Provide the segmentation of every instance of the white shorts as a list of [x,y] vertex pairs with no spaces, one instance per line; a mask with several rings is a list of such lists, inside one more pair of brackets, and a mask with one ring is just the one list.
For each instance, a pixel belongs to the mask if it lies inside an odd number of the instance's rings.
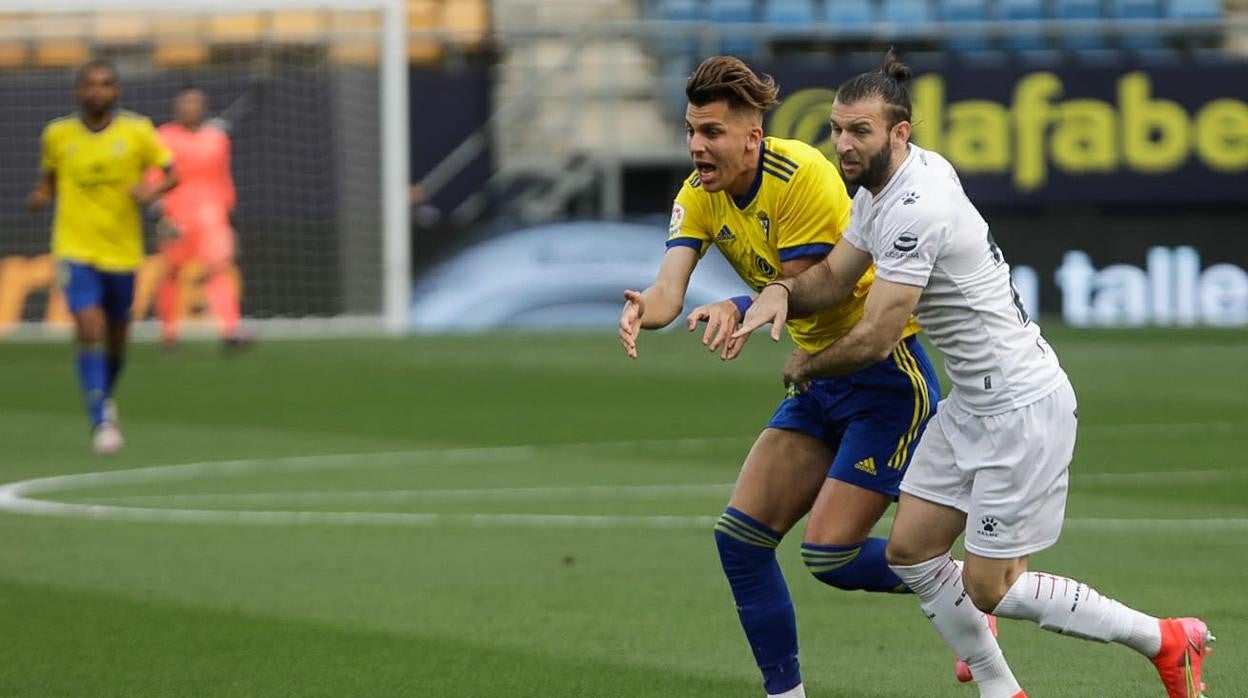
[[969,552],[987,558],[1007,559],[1028,555],[1047,548],[1057,541],[1063,525],[1068,488],[1068,468],[1073,455],[1077,429],[1077,401],[1069,381],[1047,396],[1027,406],[1001,414],[988,416],[971,414],[959,405],[955,395],[942,402],[921,438],[900,489],[918,498],[959,509],[967,514],[964,545]]

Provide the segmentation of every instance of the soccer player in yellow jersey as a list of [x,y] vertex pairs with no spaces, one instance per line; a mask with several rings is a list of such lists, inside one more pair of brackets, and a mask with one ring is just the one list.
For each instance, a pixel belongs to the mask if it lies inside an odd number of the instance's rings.
[[[784,399],[746,457],[728,506],[715,527],[715,540],[742,624],[769,696],[805,696],[799,669],[795,613],[774,549],[800,518],[810,513],[802,544],[802,558],[816,579],[839,589],[884,592],[906,591],[903,582],[887,567],[884,540],[868,534],[898,494],[903,472],[940,395],[935,371],[915,335],[920,329],[911,321],[901,340],[883,360],[842,378],[814,381]],[[770,281],[794,276],[825,258],[849,223],[851,202],[835,166],[816,149],[801,142],[763,136],[762,119],[779,92],[770,77],[761,78],[735,57],[714,57],[703,62],[686,83],[688,145],[695,169],[675,199],[665,254],[655,283],[642,292],[626,291],[619,336],[627,354],[636,358],[638,330],[665,327],[681,313],[688,281],[699,259],[712,245],[718,248],[746,283],[757,292]],[[860,320],[874,271],[865,272],[851,298],[837,306],[788,322],[788,330],[799,348],[813,353],[835,342]],[[694,309],[687,318],[690,330],[708,320],[703,342],[727,359],[742,348],[726,341],[752,301],[748,296]]]
[[[51,251],[58,261],[60,281],[74,319],[78,347],[77,360],[78,375],[93,429],[93,446],[98,454],[114,453],[123,445],[112,397],[124,360],[136,271],[144,257],[140,210],[176,185],[170,152],[162,145],[149,118],[115,108],[121,91],[116,69],[107,61],[95,60],[83,65],[75,76],[80,112],[51,121],[43,130],[41,171],[28,200],[30,211],[40,211],[56,198]],[[163,168],[164,178],[145,184],[144,175],[149,168]]]

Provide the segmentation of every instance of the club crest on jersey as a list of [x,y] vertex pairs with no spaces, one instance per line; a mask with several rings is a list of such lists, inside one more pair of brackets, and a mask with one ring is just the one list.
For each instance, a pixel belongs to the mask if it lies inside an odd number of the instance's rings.
[[668,230],[669,234],[669,239],[677,236],[680,232],[683,225],[683,221],[685,217],[685,209],[679,204],[674,204]]
[[126,149],[126,145],[125,141],[120,139],[113,142],[113,153],[114,157],[120,157],[125,154]]
[[916,192],[912,191],[906,193],[902,195],[902,205],[910,205],[915,203],[921,196]]
[[723,225],[714,240],[718,243],[727,242],[735,240],[735,236],[728,227],[727,225]]
[[764,240],[769,240],[770,228],[770,219],[766,212],[759,212],[757,215],[758,220],[762,228]]

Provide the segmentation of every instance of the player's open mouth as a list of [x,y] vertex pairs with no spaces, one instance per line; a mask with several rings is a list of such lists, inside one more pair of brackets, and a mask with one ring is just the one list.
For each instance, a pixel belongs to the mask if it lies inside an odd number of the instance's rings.
[[708,163],[698,162],[695,164],[699,177],[704,181],[712,177],[717,169],[714,165]]

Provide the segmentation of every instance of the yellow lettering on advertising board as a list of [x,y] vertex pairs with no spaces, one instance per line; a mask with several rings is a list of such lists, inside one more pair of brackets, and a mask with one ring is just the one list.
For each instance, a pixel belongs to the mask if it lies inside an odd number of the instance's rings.
[[[1017,191],[1030,193],[1047,184],[1051,170],[1070,175],[1128,172],[1159,175],[1178,170],[1194,158],[1212,171],[1231,174],[1248,171],[1248,103],[1230,97],[1214,99],[1190,112],[1180,103],[1155,95],[1151,77],[1140,70],[1117,78],[1112,101],[1084,98],[1061,101],[1065,86],[1057,74],[1041,71],[1022,75],[1013,86],[1009,104],[983,99],[947,101],[944,76],[934,74],[921,75],[912,85],[914,140],[919,144],[942,153],[965,174],[1009,174]],[[768,124],[770,134],[808,141],[834,160],[836,154],[826,125],[835,92],[821,87],[796,92],[781,102]]]
[[[58,280],[56,260],[50,254],[32,257],[12,256],[0,258],[0,335],[12,330],[23,320],[27,303],[33,295],[46,294],[47,300],[43,321],[49,324],[68,325],[71,320]],[[158,286],[166,271],[165,263],[159,255],[148,256],[136,274],[135,295],[132,307],[132,318],[143,319],[151,316]],[[180,301],[179,317],[192,321],[207,319],[207,306],[202,271],[198,264],[189,263],[179,271]],[[241,277],[237,269],[232,267],[229,272],[241,289]]]

